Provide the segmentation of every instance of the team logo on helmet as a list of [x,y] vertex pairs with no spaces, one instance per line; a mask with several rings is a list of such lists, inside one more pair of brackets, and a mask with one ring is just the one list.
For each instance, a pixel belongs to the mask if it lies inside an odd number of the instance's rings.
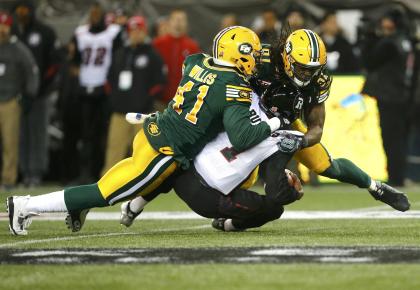
[[252,45],[248,43],[242,43],[238,48],[239,52],[246,55],[251,54],[252,50]]
[[286,54],[290,54],[292,50],[292,43],[289,41],[288,41],[285,46],[285,48]]

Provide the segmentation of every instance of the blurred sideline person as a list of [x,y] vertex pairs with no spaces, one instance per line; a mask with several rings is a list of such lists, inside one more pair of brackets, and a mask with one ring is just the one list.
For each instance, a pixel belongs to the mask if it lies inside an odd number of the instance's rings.
[[49,118],[48,97],[50,86],[53,81],[58,70],[60,60],[58,54],[58,50],[59,44],[54,31],[50,26],[43,23],[36,18],[36,8],[33,1],[26,0],[16,2],[14,13],[16,20],[12,28],[12,34],[15,34],[30,50],[39,68],[40,88],[38,93],[34,99],[24,107],[24,111],[22,115],[20,149],[20,167],[22,171],[24,185],[29,186],[35,186],[40,185],[42,178],[48,167],[48,137],[47,130],[49,123]]
[[[231,26],[235,26],[240,25],[239,21],[236,14],[232,13],[228,13],[230,14],[225,14],[222,18],[220,22],[219,29],[223,29]],[[261,42],[261,39],[260,40]]]
[[287,13],[285,17],[285,23],[284,21],[283,25],[289,24],[291,31],[302,29],[306,26],[306,22],[304,14],[302,10],[296,7],[292,7]]
[[200,49],[197,43],[187,35],[188,29],[188,21],[186,12],[182,10],[176,9],[171,12],[168,19],[168,34],[154,39],[153,41],[153,45],[157,50],[164,61],[167,68],[168,81],[163,92],[163,101],[165,105],[172,99],[176,92],[180,80],[182,76],[182,64],[187,56],[193,54],[200,52]]
[[141,128],[141,125],[131,125],[125,121],[125,114],[129,112],[136,112],[149,113],[153,111],[155,101],[159,99],[165,82],[165,77],[163,69],[163,63],[160,57],[153,47],[146,41],[147,37],[147,29],[146,20],[140,16],[133,16],[128,20],[127,27],[129,42],[127,45],[116,50],[113,56],[112,63],[108,75],[108,80],[111,88],[110,97],[110,102],[112,113],[109,128],[105,164],[102,174],[104,174],[115,164],[126,157],[134,137]]
[[79,182],[85,183],[96,179],[99,175],[102,168],[105,151],[107,124],[109,115],[108,108],[108,97],[105,89],[105,85],[109,67],[111,65],[112,53],[121,40],[118,36],[121,30],[120,26],[115,24],[105,25],[104,10],[100,4],[96,3],[91,6],[89,13],[89,23],[76,28],[73,40],[75,50],[75,54],[73,64],[79,67],[79,93],[81,117],[81,138],[82,142],[81,157],[83,164],[80,169],[80,173]]
[[12,16],[0,11],[0,136],[2,155],[2,167],[0,184],[3,190],[10,191],[16,184],[18,168],[20,120],[21,114],[21,105],[25,107],[25,102],[35,97],[38,92],[39,82],[39,73],[34,59],[29,49],[14,36],[10,36],[10,31],[12,23]]
[[325,15],[322,20],[320,26],[320,35],[324,42],[328,51],[327,56],[327,67],[332,74],[352,73],[356,73],[359,69],[358,65],[358,61],[354,55],[352,46],[342,34],[341,28],[339,27],[336,14],[332,11],[328,11]]
[[258,33],[258,37],[259,36],[262,43],[267,43],[271,42],[279,37],[279,30],[280,24],[275,10],[271,9],[268,9],[263,12],[261,16],[262,18],[262,26]]
[[223,29],[214,37],[214,58],[204,54],[195,54],[188,57],[183,64],[183,76],[176,94],[163,113],[156,113],[146,117],[143,126],[134,139],[132,156],[121,161],[114,166],[96,183],[78,186],[38,196],[15,196],[7,198],[7,206],[10,219],[10,232],[14,235],[27,235],[27,229],[32,213],[68,211],[67,223],[73,231],[78,231],[89,209],[96,207],[104,207],[139,196],[145,197],[140,200],[146,202],[145,198],[161,193],[166,180],[181,169],[186,170],[190,167],[193,159],[203,148],[221,132],[225,131],[235,151],[243,151],[258,144],[280,128],[282,121],[276,117],[253,125],[249,117],[252,90],[249,86],[248,77],[254,73],[255,66],[261,54],[261,45],[257,35],[250,29],[239,26]]
[[405,176],[408,141],[409,115],[402,112],[406,112],[410,101],[409,90],[410,84],[408,80],[407,60],[412,48],[406,32],[404,30],[404,16],[399,10],[391,10],[384,15],[380,20],[380,35],[372,33],[366,37],[362,45],[362,55],[363,63],[367,71],[366,81],[362,92],[376,98],[378,106],[383,144],[387,159],[387,166],[390,185],[403,186]]

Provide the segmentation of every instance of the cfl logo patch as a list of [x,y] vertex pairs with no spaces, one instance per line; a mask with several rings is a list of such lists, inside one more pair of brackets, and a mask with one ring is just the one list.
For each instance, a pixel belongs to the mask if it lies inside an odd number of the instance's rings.
[[246,54],[246,55],[251,53],[252,51],[252,46],[248,43],[245,43],[241,44],[238,48],[239,52],[243,53],[241,54]]
[[290,41],[288,41],[285,46],[285,50],[287,54],[290,54],[292,50],[292,45]]

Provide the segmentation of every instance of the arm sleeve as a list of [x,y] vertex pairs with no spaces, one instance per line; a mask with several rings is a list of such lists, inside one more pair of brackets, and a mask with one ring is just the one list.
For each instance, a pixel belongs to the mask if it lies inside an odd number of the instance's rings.
[[266,122],[262,122],[258,124],[254,125],[251,124],[249,113],[249,107],[245,104],[236,103],[238,104],[227,106],[224,111],[223,120],[224,128],[228,135],[229,139],[233,146],[235,150],[241,151],[245,150],[259,143],[270,135],[271,131],[269,126]]
[[20,58],[22,71],[24,75],[24,88],[23,92],[24,96],[33,97],[37,95],[39,88],[40,81],[39,70],[37,66],[34,58],[31,53],[27,48],[22,45],[17,45],[20,52],[21,60]]

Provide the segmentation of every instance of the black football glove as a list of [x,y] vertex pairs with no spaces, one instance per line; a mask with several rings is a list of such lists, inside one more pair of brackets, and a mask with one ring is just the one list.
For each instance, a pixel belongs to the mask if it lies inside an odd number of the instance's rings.
[[280,152],[291,154],[304,148],[307,147],[307,141],[305,137],[302,133],[298,132],[288,131],[279,131],[279,141],[277,144]]

